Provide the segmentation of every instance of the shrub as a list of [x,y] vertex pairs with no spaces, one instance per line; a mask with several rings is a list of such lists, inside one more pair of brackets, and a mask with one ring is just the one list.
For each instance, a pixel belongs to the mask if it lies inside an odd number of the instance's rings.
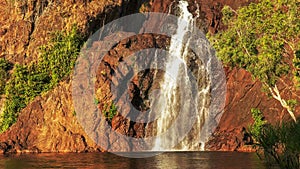
[[264,125],[266,125],[266,121],[264,119],[263,115],[261,111],[257,109],[252,109],[251,111],[253,119],[254,119],[254,123],[253,124],[250,128],[251,134],[254,138],[258,138],[263,129]]
[[261,159],[265,159],[268,165],[273,165],[274,163],[278,164],[280,168],[285,169],[299,169],[300,165],[299,164],[300,142],[300,124],[292,122],[288,123],[286,122],[281,124],[271,125],[262,120],[262,114],[258,109],[252,112],[254,120],[254,124],[250,128],[250,135],[254,138],[255,142],[254,146],[257,148],[257,153]]
[[40,66],[41,70],[47,70],[51,78],[51,86],[56,85],[59,81],[60,80],[70,74],[73,69],[75,62],[80,51],[80,49],[83,43],[83,39],[82,37],[78,32],[77,28],[74,25],[70,32],[55,32],[54,37],[49,44],[41,47],[41,62]]
[[108,104],[105,104],[103,111],[102,111],[108,122],[111,123],[111,122],[113,118],[113,117],[117,115],[117,109],[118,109],[114,102],[112,102],[109,107]]

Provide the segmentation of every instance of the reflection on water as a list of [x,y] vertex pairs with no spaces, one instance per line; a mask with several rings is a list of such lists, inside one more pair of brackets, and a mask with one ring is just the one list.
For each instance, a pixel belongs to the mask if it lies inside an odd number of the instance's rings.
[[258,159],[255,154],[251,153],[223,152],[169,152],[148,158],[141,158],[137,159],[118,156],[110,153],[87,153],[77,154],[73,153],[61,154],[37,154],[15,155],[6,157],[0,155],[0,168],[13,169],[49,168],[84,168],[88,169],[97,168],[128,168],[132,169],[147,168],[151,169],[162,168],[162,169],[169,168],[189,168],[212,169],[265,169],[264,165]]

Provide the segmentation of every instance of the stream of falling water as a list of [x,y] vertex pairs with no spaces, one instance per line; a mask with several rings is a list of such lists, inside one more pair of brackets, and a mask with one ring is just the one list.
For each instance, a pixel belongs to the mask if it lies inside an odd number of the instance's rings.
[[[168,56],[166,61],[164,78],[160,88],[161,93],[151,105],[155,107],[154,111],[160,114],[160,118],[157,119],[155,123],[155,134],[159,135],[167,131],[170,126],[175,123],[179,113],[183,113],[191,111],[197,112],[195,117],[185,117],[179,121],[181,126],[183,126],[190,122],[191,118],[195,118],[196,123],[194,124],[192,129],[186,137],[178,144],[175,143],[178,137],[185,134],[183,128],[178,128],[167,132],[172,132],[171,136],[166,139],[156,138],[152,151],[171,151],[175,150],[180,151],[188,151],[192,150],[195,151],[204,149],[204,141],[200,139],[201,133],[201,128],[208,114],[208,108],[207,104],[209,99],[209,83],[207,75],[205,75],[204,67],[198,62],[199,64],[197,68],[196,75],[193,76],[197,82],[198,93],[197,91],[196,95],[193,91],[193,86],[190,74],[189,59],[191,59],[188,52],[190,40],[189,33],[193,28],[195,23],[195,19],[192,14],[188,10],[188,3],[185,1],[179,1],[178,7],[179,11],[179,20],[177,24],[177,28],[176,33],[172,36],[169,50],[170,56]],[[172,149],[166,150],[167,145],[173,145],[177,145]]]

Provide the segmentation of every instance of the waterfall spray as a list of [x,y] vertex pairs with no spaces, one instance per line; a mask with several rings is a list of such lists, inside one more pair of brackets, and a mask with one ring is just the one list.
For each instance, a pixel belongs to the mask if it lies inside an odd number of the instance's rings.
[[[199,66],[198,74],[195,76],[198,83],[202,83],[207,85],[202,85],[201,91],[195,94],[192,90],[193,86],[189,73],[189,67],[188,63],[190,58],[189,55],[189,45],[190,41],[189,32],[193,31],[196,18],[188,11],[188,3],[185,1],[179,1],[178,7],[180,11],[176,33],[171,38],[171,43],[169,49],[169,55],[166,62],[165,67],[166,72],[164,76],[163,82],[160,87],[161,93],[157,99],[159,102],[151,106],[156,108],[152,110],[160,114],[160,118],[156,122],[156,134],[158,135],[164,133],[177,117],[181,110],[186,111],[196,111],[196,117],[186,117],[180,120],[183,126],[189,122],[189,118],[197,118],[196,123],[190,134],[177,146],[172,150],[180,150],[184,151],[191,150],[204,150],[203,143],[200,143],[200,133],[199,133],[205,118],[207,115],[208,109],[206,105],[208,97],[206,97],[209,92],[209,83],[200,81],[206,78],[196,76],[204,76],[204,67]],[[165,147],[175,141],[172,137],[164,140],[159,139],[161,138],[156,139],[153,149],[155,151],[166,151]],[[174,138],[181,133],[181,128],[171,134]],[[180,91],[178,87],[179,85],[184,87]]]

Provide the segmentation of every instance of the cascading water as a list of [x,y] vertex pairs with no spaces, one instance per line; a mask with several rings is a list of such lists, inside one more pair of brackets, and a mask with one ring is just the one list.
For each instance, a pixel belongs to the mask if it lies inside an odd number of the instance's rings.
[[[176,10],[179,16],[157,13],[136,14],[123,17],[106,25],[103,29],[103,41],[98,42],[100,32],[96,32],[88,41],[86,47],[82,50],[76,63],[72,85],[72,96],[77,119],[89,137],[96,143],[105,150],[113,152],[131,152],[152,151],[145,156],[151,156],[157,153],[156,151],[172,151],[176,150],[187,151],[196,151],[204,149],[204,144],[217,125],[222,114],[225,101],[226,84],[223,68],[217,59],[204,34],[195,26],[196,20],[199,15],[199,10],[195,19],[189,11],[187,2],[174,0],[174,4],[178,4]],[[106,110],[108,102],[117,106],[117,115],[109,121]],[[127,157],[139,157],[139,153],[128,153]],[[95,98],[100,98],[101,106],[94,103]],[[141,51],[128,55],[139,48]],[[112,107],[108,112],[110,119]],[[169,50],[165,49],[169,43]],[[140,46],[147,48],[141,50]]]
[[[189,33],[194,28],[195,20],[193,16],[188,10],[188,3],[185,1],[179,1],[178,7],[180,12],[176,33],[171,37],[171,41],[169,49],[169,56],[167,56],[163,81],[160,87],[160,95],[153,101],[151,106],[154,107],[151,113],[158,113],[160,117],[155,122],[155,126],[154,135],[159,135],[167,131],[176,120],[179,113],[188,113],[194,111],[196,115],[195,117],[189,117],[185,116],[179,120],[181,124],[178,126],[184,126],[190,122],[191,118],[196,118],[195,123],[187,136],[178,144],[176,144],[176,138],[185,134],[183,128],[179,127],[173,130],[167,132],[172,132],[168,138],[164,139],[157,137],[152,149],[154,151],[166,151],[166,145],[176,145],[173,149],[168,150],[188,151],[193,150],[204,150],[204,140],[201,140],[200,132],[203,125],[208,114],[209,91],[210,91],[209,81],[205,69],[200,60],[196,60],[195,62],[197,66],[191,67],[191,62],[194,58],[189,53],[189,46],[190,40]],[[192,78],[196,79],[197,93],[195,93],[193,89],[195,85]]]

